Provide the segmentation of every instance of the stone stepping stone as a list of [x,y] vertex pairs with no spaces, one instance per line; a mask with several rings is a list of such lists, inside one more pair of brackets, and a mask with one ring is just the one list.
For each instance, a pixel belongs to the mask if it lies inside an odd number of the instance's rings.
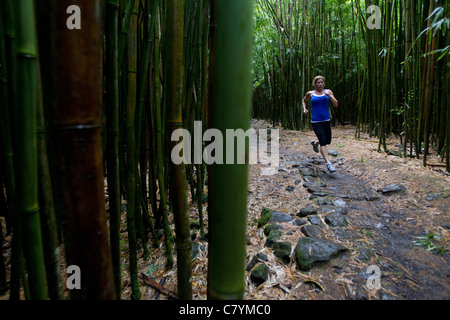
[[309,221],[312,225],[321,226],[323,225],[322,221],[320,217],[316,215],[307,216]]
[[332,212],[325,217],[325,222],[329,225],[333,227],[342,226],[347,226],[348,224],[346,220],[343,216],[343,215],[337,212]]
[[268,259],[266,255],[262,253],[257,253],[257,254],[253,256],[253,257],[249,263],[246,268],[246,271],[250,271],[255,265],[261,261],[268,261]]
[[311,195],[309,199],[312,200],[319,197],[325,197],[329,196],[333,197],[335,195],[331,192],[329,191],[325,191],[321,190],[323,191],[314,191]]
[[257,285],[259,285],[267,281],[268,279],[269,269],[267,265],[263,263],[259,263],[251,272],[250,278],[252,282],[253,282]]
[[329,149],[328,151],[328,155],[330,155],[336,157],[338,156],[338,152],[335,150]]
[[319,228],[313,225],[306,225],[301,228],[301,232],[307,237],[320,238],[324,237],[324,232]]
[[301,226],[306,224],[308,222],[304,219],[296,218],[298,219],[294,219],[292,222],[293,225],[297,226]]
[[287,264],[289,264],[290,260],[290,255],[292,250],[292,246],[290,242],[275,242],[272,247],[274,255],[283,262]]
[[295,258],[298,268],[303,271],[308,271],[316,265],[324,263],[335,257],[348,249],[337,243],[328,240],[308,237],[304,237],[299,239],[297,244],[295,248]]
[[279,230],[273,229],[275,230],[270,231],[269,235],[267,237],[265,244],[265,246],[271,248],[275,242],[277,242],[279,239],[280,241],[281,233]]
[[343,215],[347,214],[348,213],[348,209],[345,207],[337,207],[333,205],[323,205],[325,206],[321,206],[320,210],[321,212],[326,214],[333,213],[339,213]]
[[316,197],[317,203],[319,206],[328,205],[333,205],[333,201],[329,198],[327,197],[323,198],[325,197],[318,197],[317,199]]
[[266,225],[264,229],[264,235],[268,236],[272,230],[283,230],[284,228],[283,226],[275,224],[268,224],[270,225]]
[[302,208],[298,214],[297,215],[297,216],[302,217],[306,217],[310,215],[317,214],[317,208],[311,206],[307,206],[309,207]]
[[295,190],[295,187],[294,187],[290,185],[288,187],[287,186],[285,190],[289,192],[291,192]]
[[305,182],[305,183],[316,184],[317,184],[317,178],[316,178],[309,176],[303,176],[303,178]]
[[406,187],[400,184],[390,184],[378,190],[377,191],[387,196],[394,194],[404,194],[406,191]]
[[320,192],[322,191],[322,187],[314,183],[306,183],[306,181],[303,185],[303,187],[305,187],[309,193]]
[[284,212],[273,211],[270,220],[269,218],[269,222],[289,222],[293,220],[293,218],[290,214],[282,213]]
[[291,160],[287,161],[289,165],[290,164],[293,168],[296,168],[302,165],[302,163],[297,161],[289,161]]
[[315,170],[315,169],[307,167],[301,167],[300,166],[299,171],[303,177],[304,176],[318,177],[318,175]]
[[342,199],[338,198],[339,199],[335,199],[333,202],[334,205],[338,207],[346,208],[347,207],[347,203]]

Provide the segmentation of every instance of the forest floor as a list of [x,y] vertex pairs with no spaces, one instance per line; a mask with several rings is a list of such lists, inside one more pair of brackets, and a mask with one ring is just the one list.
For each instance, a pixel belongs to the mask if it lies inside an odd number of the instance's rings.
[[[280,165],[276,174],[268,175],[264,173],[268,166],[261,164],[250,165],[247,234],[247,266],[256,253],[261,253],[269,270],[267,282],[255,284],[251,276],[252,269],[246,270],[246,289],[244,300],[336,300],[361,299],[433,300],[450,298],[450,255],[448,243],[450,236],[450,218],[448,212],[450,201],[450,176],[436,154],[429,154],[429,162],[434,166],[422,167],[422,159],[400,157],[377,151],[379,140],[361,132],[360,138],[355,138],[355,126],[341,126],[333,128],[333,140],[329,148],[337,151],[337,156],[331,157],[337,171],[331,175],[326,169],[321,156],[313,151],[310,141],[315,138],[314,133],[280,129]],[[308,271],[303,271],[298,268],[295,258],[295,247],[299,239],[306,236],[302,232],[302,227],[292,223],[297,219],[301,209],[311,205],[318,209],[318,227],[323,233],[322,238],[343,245],[347,250],[329,261],[313,267]],[[293,217],[291,221],[268,223],[281,225],[281,241],[291,242],[292,247],[289,262],[283,262],[274,255],[273,248],[266,246],[267,236],[257,222],[264,207]],[[176,293],[176,263],[170,271],[164,268],[165,260],[163,244],[147,260],[140,263],[140,273],[162,284],[168,290]],[[197,253],[193,261],[193,299],[206,300],[207,242],[198,235],[194,237]],[[318,175],[317,179],[328,193],[323,197],[311,199],[311,191],[303,186],[305,179],[300,172],[301,167],[312,167]],[[345,207],[345,225],[334,227],[325,222],[326,213],[319,208],[336,202]],[[142,277],[142,299],[167,299],[168,296],[148,286]],[[390,184],[401,184],[406,192],[388,195],[378,191]],[[387,149],[399,151],[401,147],[398,139],[387,140]],[[271,127],[267,122],[254,120],[251,125],[256,129]],[[129,283],[125,279],[122,299],[129,299],[130,293]],[[196,204],[191,204],[191,219],[198,219]],[[306,226],[314,221],[306,217],[302,222]],[[369,286],[374,274],[381,276]],[[206,204],[204,204],[205,225],[207,229]],[[374,266],[380,270],[378,274],[373,273]]]
[[[260,284],[254,283],[251,267],[245,272],[246,288],[244,299],[251,300],[347,300],[351,299],[446,300],[450,298],[450,253],[448,244],[450,239],[450,219],[448,210],[450,203],[450,177],[435,152],[429,155],[429,162],[434,166],[422,167],[422,159],[400,157],[377,151],[379,140],[361,132],[361,138],[355,138],[355,127],[350,126],[333,127],[333,140],[328,149],[337,151],[337,156],[331,157],[336,169],[336,173],[328,174],[321,156],[313,151],[310,141],[316,137],[312,131],[303,132],[279,128],[280,138],[279,142],[280,164],[274,175],[267,174],[269,166],[261,163],[250,165],[247,231],[247,266],[256,254],[260,254],[260,262],[268,266],[268,279]],[[171,269],[167,269],[164,243],[155,249],[151,238],[149,242],[150,257],[144,260],[142,249],[138,254],[141,296],[142,300],[171,299],[177,292],[176,264],[176,252],[174,252],[175,263]],[[321,238],[344,246],[346,250],[328,261],[314,266],[308,271],[300,270],[295,259],[295,250],[298,240],[305,237],[304,227],[313,224],[320,230]],[[202,300],[207,299],[207,237],[200,237],[198,229],[192,228],[195,253],[193,260],[193,299]],[[264,207],[286,215],[289,221],[283,222],[268,221],[268,225],[280,225],[280,241],[289,242],[292,248],[288,262],[283,262],[274,255],[274,248],[266,245],[265,226],[257,226]],[[128,249],[126,225],[126,206],[124,202],[123,207],[121,238],[122,254],[122,299],[129,300],[131,295],[128,266]],[[321,210],[337,204],[344,207],[345,224],[333,227],[326,220],[327,212]],[[311,190],[305,187],[306,177],[301,173],[304,168],[313,169],[317,175],[314,179],[325,193],[313,199]],[[401,184],[406,192],[387,195],[377,191],[390,184]],[[400,149],[399,139],[394,138],[387,141],[387,148],[396,151]],[[308,207],[317,208],[317,213],[306,217],[299,217],[302,209]],[[267,122],[254,120],[251,125],[256,129],[265,129],[271,127]],[[197,204],[190,203],[191,220],[198,220]],[[205,229],[207,233],[207,201],[203,206]],[[378,282],[370,282],[374,276],[380,275]],[[374,267],[379,269],[379,274],[371,274]],[[155,283],[160,285],[160,290],[155,289]],[[0,300],[9,299],[5,294]],[[62,272],[63,280],[68,275]]]

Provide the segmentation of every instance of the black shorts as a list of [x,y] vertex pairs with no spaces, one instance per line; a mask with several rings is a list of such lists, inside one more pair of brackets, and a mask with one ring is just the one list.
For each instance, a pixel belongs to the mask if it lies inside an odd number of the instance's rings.
[[325,146],[330,144],[332,139],[331,128],[331,122],[329,121],[325,121],[327,122],[322,122],[312,123],[312,126],[321,146]]

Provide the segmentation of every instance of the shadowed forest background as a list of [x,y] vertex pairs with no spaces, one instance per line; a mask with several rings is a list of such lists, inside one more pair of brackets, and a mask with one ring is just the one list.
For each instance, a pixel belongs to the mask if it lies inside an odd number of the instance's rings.
[[[251,119],[262,119],[287,130],[310,131],[310,119],[302,113],[301,99],[312,87],[312,79],[320,74],[339,101],[339,109],[332,109],[332,125],[354,125],[356,138],[363,133],[378,139],[378,153],[395,153],[404,158],[419,158],[426,167],[429,153],[437,154],[440,166],[450,173],[449,42],[448,1],[444,0],[349,0],[70,0],[1,0],[0,5],[0,187],[0,294],[9,299],[120,299],[124,280],[131,289],[130,299],[141,300],[139,259],[149,260],[156,248],[164,248],[167,270],[176,267],[178,299],[192,299],[192,249],[189,207],[196,206],[200,235],[208,240],[207,296],[211,299],[241,299],[245,293],[246,225],[248,186],[248,164],[173,164],[170,151],[179,141],[171,141],[172,132],[181,127],[193,132],[194,121],[202,121],[204,129],[250,129]],[[68,290],[66,267],[77,265],[81,271],[81,290]],[[68,19],[76,19],[77,12],[67,11],[70,5],[78,6],[82,29],[68,29]],[[388,150],[386,139],[398,139],[402,151]],[[367,28],[372,19],[380,19],[380,29]],[[366,9],[375,4],[380,8],[380,16]],[[125,246],[120,233],[126,234]]]

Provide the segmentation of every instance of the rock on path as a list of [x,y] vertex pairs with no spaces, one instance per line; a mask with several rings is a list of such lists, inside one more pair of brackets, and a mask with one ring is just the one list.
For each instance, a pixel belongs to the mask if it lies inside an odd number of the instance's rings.
[[345,247],[337,243],[324,239],[307,237],[299,238],[296,248],[295,246],[295,258],[298,266],[301,270],[306,271],[310,270],[314,265],[325,262],[338,255],[338,254],[347,250]]

